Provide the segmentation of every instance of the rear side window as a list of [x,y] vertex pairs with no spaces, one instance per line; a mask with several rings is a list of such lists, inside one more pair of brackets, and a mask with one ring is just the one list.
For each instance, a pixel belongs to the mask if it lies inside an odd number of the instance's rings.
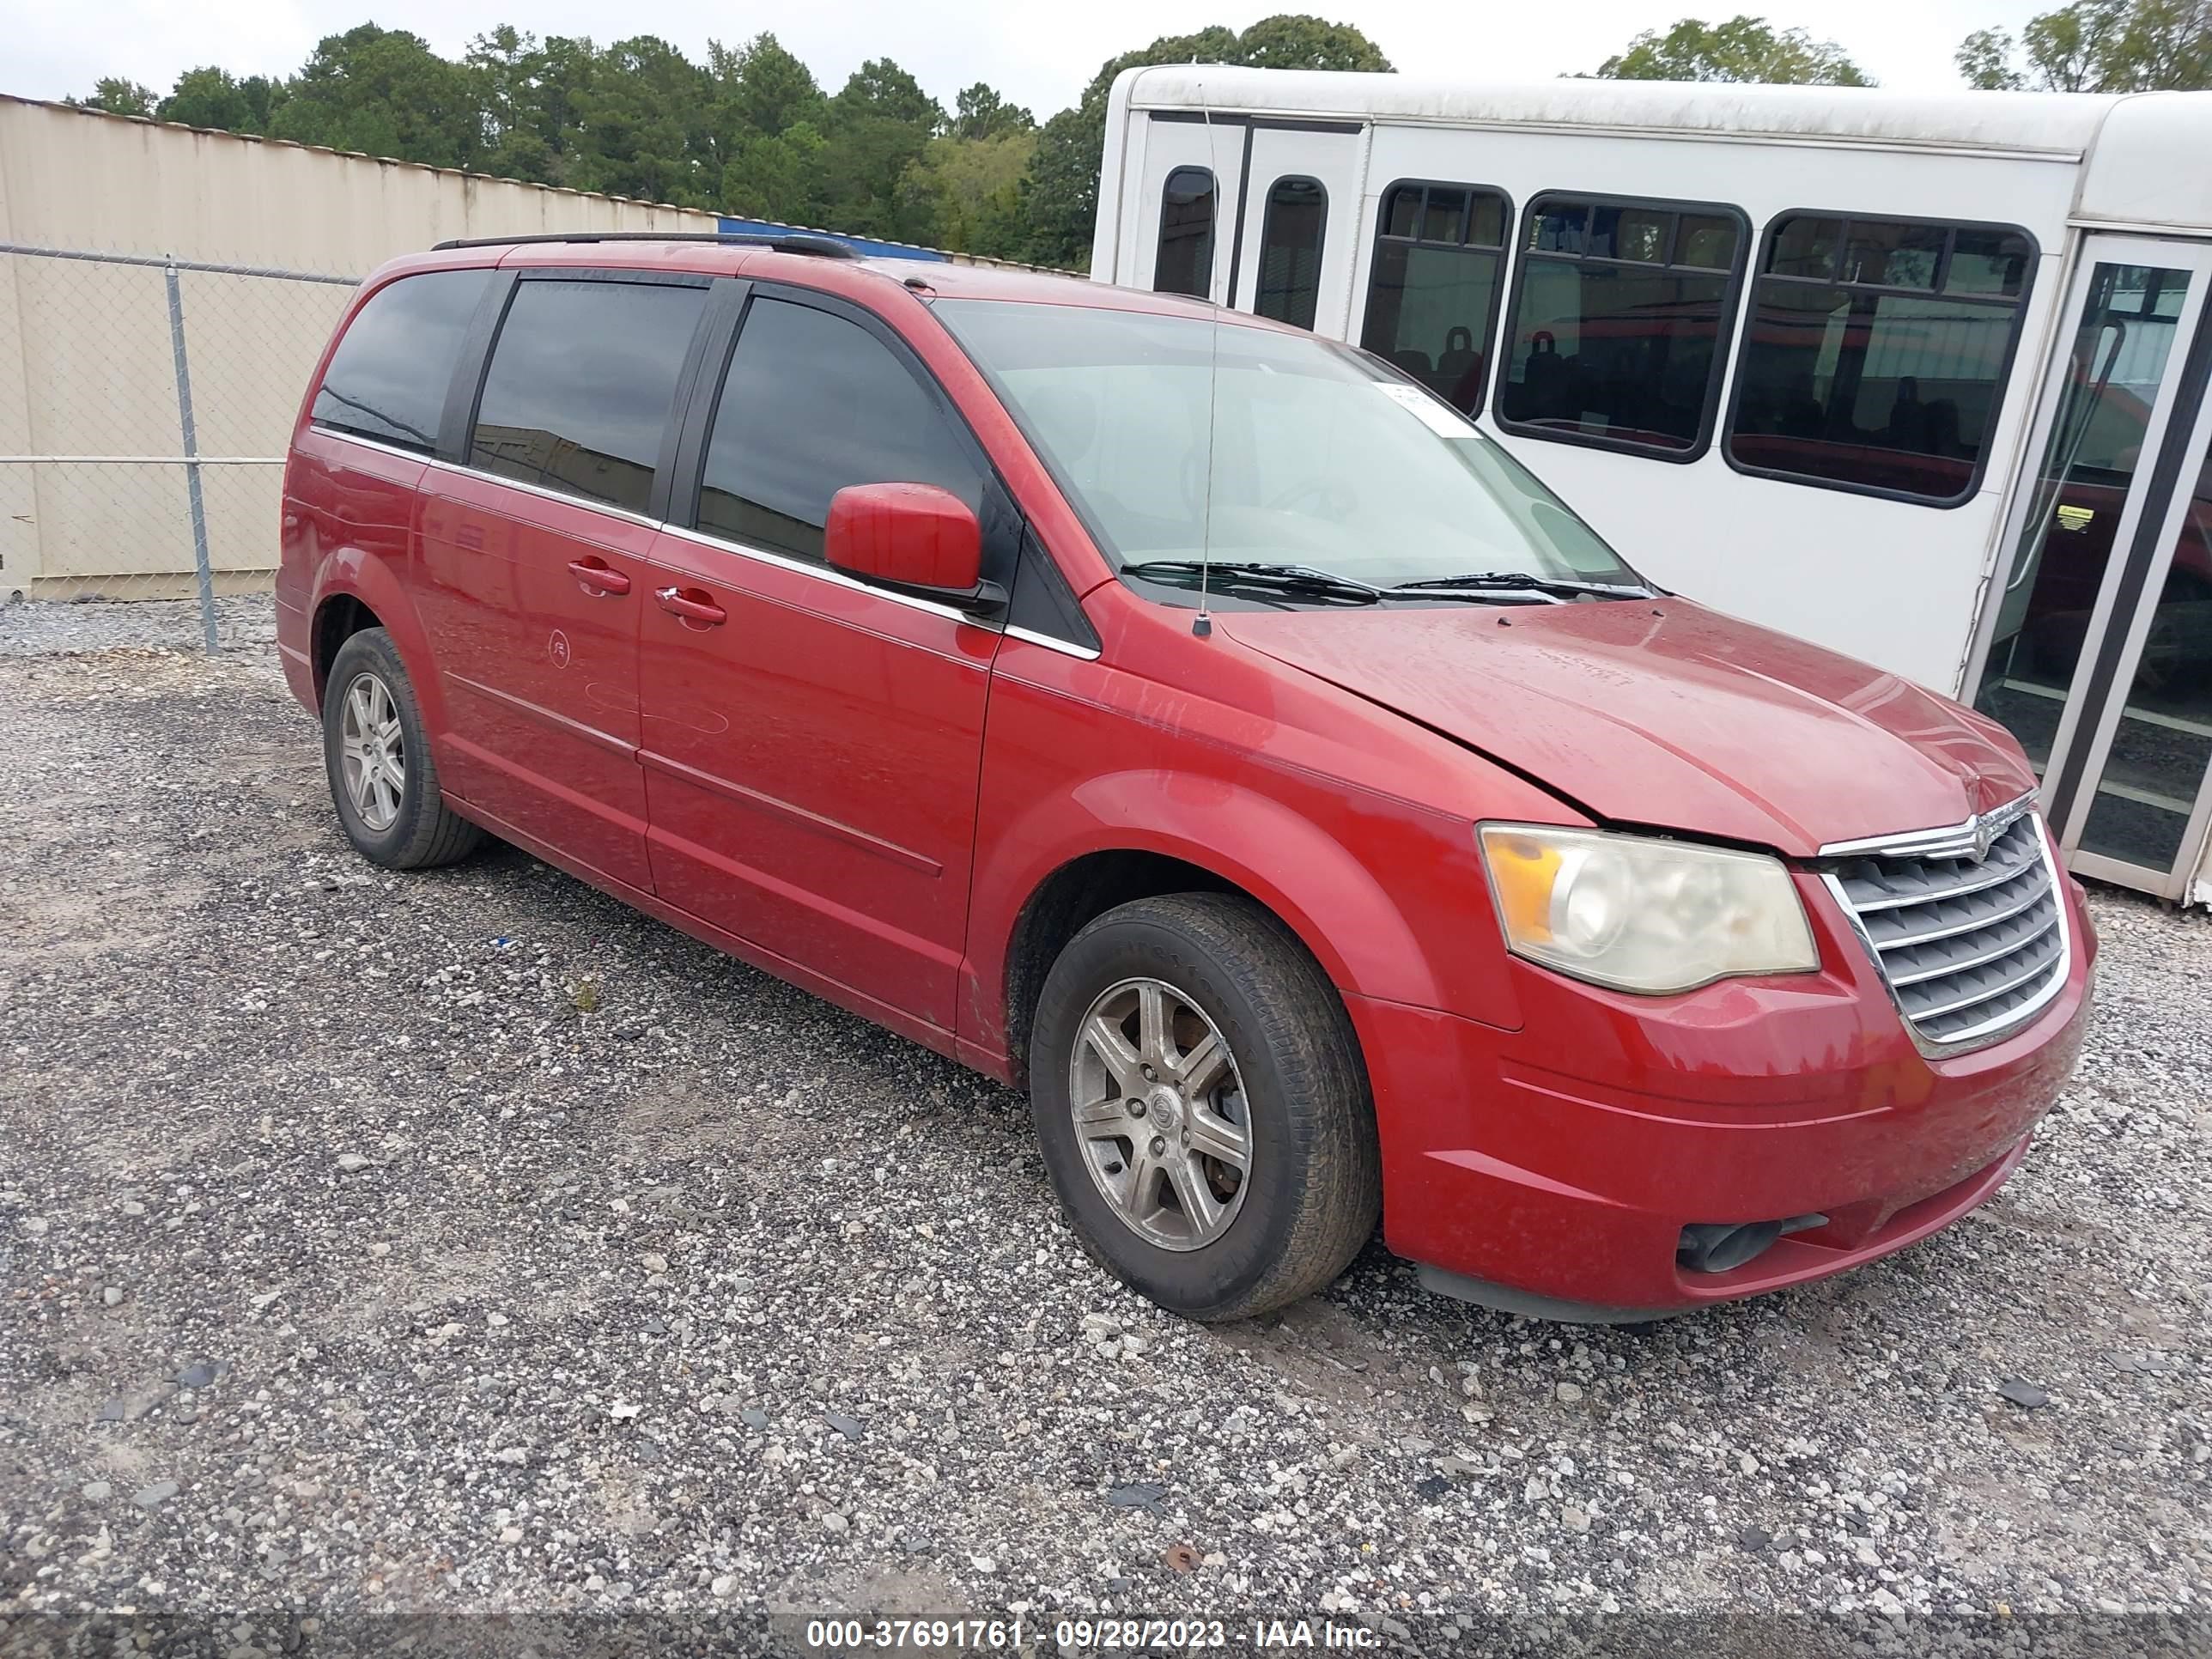
[[1499,300],[1509,209],[1501,193],[1462,185],[1400,183],[1383,197],[1361,344],[1425,384],[1470,416],[1480,411]]
[[1293,177],[1279,179],[1269,191],[1261,244],[1258,286],[1254,307],[1257,314],[1310,330],[1316,321],[1327,210],[1326,192],[1319,182],[1310,178]]
[[1498,390],[1499,425],[1524,434],[1682,459],[1703,453],[1716,423],[1721,369],[1745,254],[1745,221],[1731,207],[1599,200],[1555,196],[1538,197],[1526,215],[1506,364]]
[[1725,453],[1740,470],[1946,505],[1966,501],[1974,491],[1997,414],[2036,261],[2027,234],[2015,228],[1799,214],[1779,217],[1769,230],[1741,358]]
[[605,281],[525,280],[517,284],[493,351],[482,392],[470,450],[471,465],[492,473],[641,514],[647,511],[654,471],[669,426],[678,380],[709,291],[706,288]]
[[1154,290],[1206,298],[1210,291],[1216,199],[1214,175],[1206,168],[1188,167],[1174,168],[1164,185]]
[[356,314],[331,358],[313,404],[311,418],[316,424],[428,455],[435,449],[441,414],[461,344],[479,300],[495,273],[488,268],[428,272],[400,278],[376,291]]
[[708,435],[697,511],[697,528],[739,543],[814,561],[823,557],[823,530],[831,496],[846,486],[877,483],[923,483],[944,487],[981,512],[983,477],[945,410],[892,349],[860,324],[814,307],[757,296],[747,309]]

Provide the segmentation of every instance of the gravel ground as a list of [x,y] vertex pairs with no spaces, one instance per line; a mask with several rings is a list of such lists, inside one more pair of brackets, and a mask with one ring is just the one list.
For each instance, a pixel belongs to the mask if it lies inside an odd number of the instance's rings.
[[[1477,1628],[1549,1640],[1609,1613],[1616,1633],[1656,1613],[1867,1618],[1880,1646],[2145,1632],[2119,1614],[2203,1616],[2212,1589],[2211,920],[2101,892],[2101,1006],[2078,1079],[2013,1182],[1981,1212],[1900,1257],[1814,1288],[1643,1328],[1547,1328],[1429,1297],[1377,1246],[1328,1294],[1264,1322],[1205,1330],[1151,1310],[1091,1267],[1060,1221],[1018,1097],[715,953],[508,849],[433,874],[392,879],[346,849],[324,796],[315,732],[261,648],[215,656],[125,646],[177,633],[151,606],[0,611],[0,1651],[29,1611],[678,1613],[781,1611],[1218,1613],[1364,1620],[1397,1646],[1457,1652]],[[225,602],[238,637],[267,637],[266,602]]]

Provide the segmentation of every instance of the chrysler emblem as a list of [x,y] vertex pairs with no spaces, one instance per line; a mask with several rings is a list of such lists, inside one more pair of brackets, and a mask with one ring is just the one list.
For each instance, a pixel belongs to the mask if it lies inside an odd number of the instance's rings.
[[1976,863],[1985,861],[1996,832],[1987,817],[1977,817],[1973,835],[1973,857]]

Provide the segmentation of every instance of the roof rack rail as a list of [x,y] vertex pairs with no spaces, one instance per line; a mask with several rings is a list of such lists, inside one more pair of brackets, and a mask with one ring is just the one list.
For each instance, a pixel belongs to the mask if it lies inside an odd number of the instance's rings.
[[781,252],[836,258],[857,258],[862,257],[858,250],[830,235],[800,233],[786,234],[611,231],[535,234],[511,236],[446,240],[434,245],[433,251],[543,244],[577,244],[621,241],[653,242],[680,242],[759,246]]

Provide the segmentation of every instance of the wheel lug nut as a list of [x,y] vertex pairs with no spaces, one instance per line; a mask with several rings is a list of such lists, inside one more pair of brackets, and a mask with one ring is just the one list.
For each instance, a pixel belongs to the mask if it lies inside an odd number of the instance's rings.
[[1146,1109],[1146,1102],[1138,1098],[1131,1098],[1126,1102],[1127,1109],[1132,1115],[1140,1117],[1145,1115]]
[[1157,1080],[1157,1073],[1155,1070],[1150,1064],[1141,1066],[1141,1074],[1148,1081]]
[[1155,1136],[1151,1142],[1151,1152],[1155,1158],[1164,1153],[1166,1147],[1165,1139]]

